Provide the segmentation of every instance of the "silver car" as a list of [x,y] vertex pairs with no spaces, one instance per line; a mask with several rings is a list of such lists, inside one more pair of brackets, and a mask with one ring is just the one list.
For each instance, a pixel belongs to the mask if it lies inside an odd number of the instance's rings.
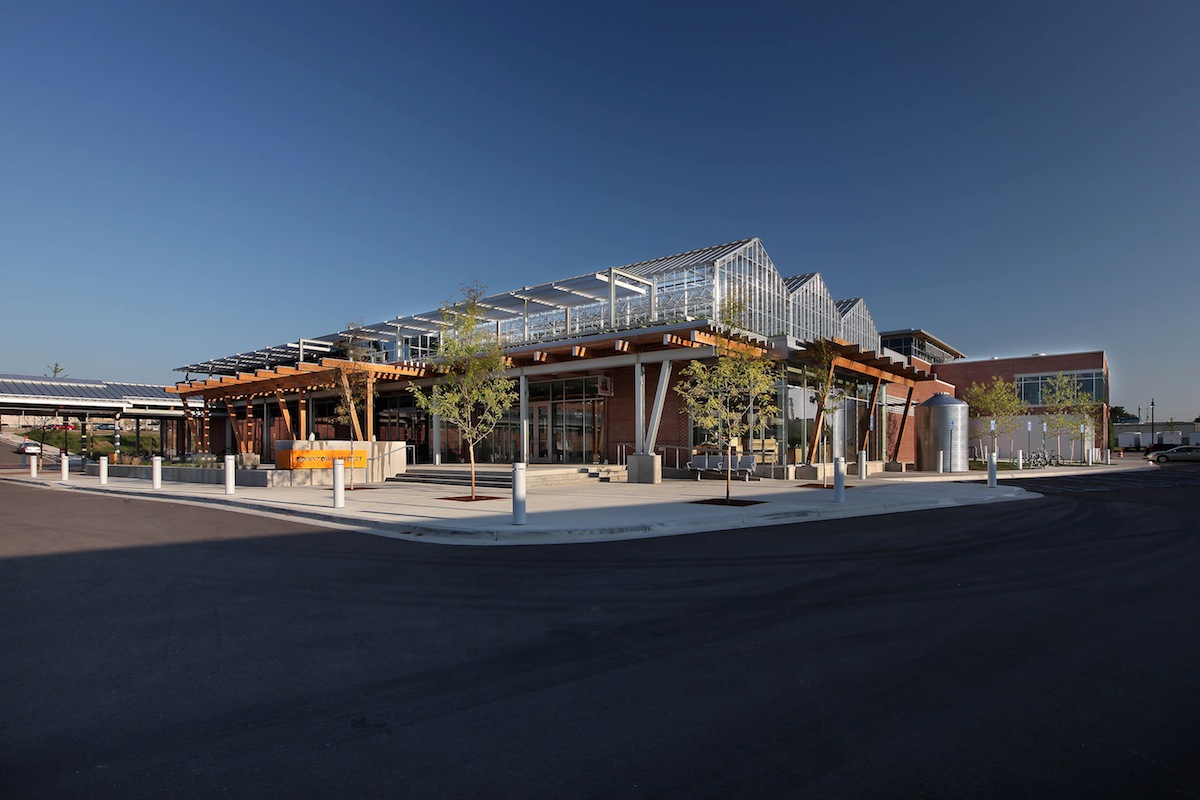
[[29,440],[25,440],[18,446],[18,452],[25,454],[29,454],[40,455],[42,451],[41,444],[37,442]]
[[1150,454],[1146,457],[1159,463],[1178,462],[1200,462],[1200,445],[1184,445]]

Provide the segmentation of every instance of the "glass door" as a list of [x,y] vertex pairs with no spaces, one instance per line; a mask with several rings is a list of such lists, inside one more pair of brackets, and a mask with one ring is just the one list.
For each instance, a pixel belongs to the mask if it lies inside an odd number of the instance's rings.
[[551,424],[551,412],[552,408],[549,402],[531,404],[530,409],[531,414],[530,463],[550,463],[554,453],[553,430]]

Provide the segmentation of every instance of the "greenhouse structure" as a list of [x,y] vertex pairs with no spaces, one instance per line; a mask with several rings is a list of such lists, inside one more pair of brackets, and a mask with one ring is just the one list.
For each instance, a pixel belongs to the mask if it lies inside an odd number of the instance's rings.
[[[935,381],[926,361],[881,348],[879,333],[863,297],[835,300],[820,273],[782,275],[757,237],[618,267],[611,267],[481,297],[485,323],[503,347],[520,399],[475,454],[482,463],[623,464],[634,457],[658,456],[664,470],[680,469],[707,445],[703,432],[692,425],[674,388],[687,362],[715,358],[719,335],[729,335],[772,360],[778,370],[778,415],[757,421],[757,430],[740,445],[767,472],[791,476],[795,467],[826,463],[840,455],[853,462],[862,451],[873,469],[913,459],[912,431],[905,428],[915,403],[933,394]],[[409,387],[437,380],[432,367],[445,326],[437,309],[178,367],[188,375],[172,389],[182,397],[203,399],[203,410],[190,416],[197,448],[216,453],[238,449],[273,461],[275,441],[344,438],[407,442],[413,463],[451,463],[467,457],[456,430],[415,407]],[[355,352],[367,352],[374,393],[353,424],[338,421],[334,372],[351,344]],[[823,398],[815,387],[832,385],[831,397]]]

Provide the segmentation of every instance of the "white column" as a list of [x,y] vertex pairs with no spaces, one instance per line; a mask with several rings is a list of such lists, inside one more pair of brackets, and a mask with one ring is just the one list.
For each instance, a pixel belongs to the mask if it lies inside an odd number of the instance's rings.
[[528,393],[528,378],[522,370],[519,381],[520,450],[519,461],[528,464],[530,444],[530,427]]
[[109,462],[107,456],[101,456],[99,460],[99,481],[100,485],[108,485],[108,474]]
[[38,477],[38,463],[41,456],[35,454],[30,457],[29,461],[30,477],[34,478]]
[[834,503],[841,503],[845,501],[845,459],[841,457],[834,458]]
[[512,465],[513,506],[512,515],[512,525],[526,525],[526,464],[518,461]]
[[646,411],[645,406],[645,367],[640,361],[634,365],[635,443],[635,454],[645,454]]
[[162,460],[161,456],[152,456],[152,489],[161,489],[162,483]]
[[668,389],[672,368],[671,361],[664,361],[660,365],[659,381],[652,410],[650,423],[645,440],[646,454],[653,454],[655,449],[657,436],[660,425]]
[[344,459],[335,459],[333,466],[333,508],[344,508],[345,504],[345,492]]
[[60,451],[60,470],[61,480],[65,481],[69,480],[69,455],[65,448]]
[[1017,460],[1016,462],[1017,470],[1023,470],[1023,451],[1018,449],[1017,454]]
[[988,458],[988,486],[991,488],[996,488],[997,484],[997,463],[996,454],[994,451],[989,453]]
[[224,458],[224,465],[225,469],[224,476],[224,495],[233,495],[235,492],[235,479],[236,457],[232,455],[226,455]]
[[936,472],[941,475],[944,471],[944,451],[939,450],[937,456]]
[[867,450],[860,450],[858,454],[858,477],[861,481],[867,479]]

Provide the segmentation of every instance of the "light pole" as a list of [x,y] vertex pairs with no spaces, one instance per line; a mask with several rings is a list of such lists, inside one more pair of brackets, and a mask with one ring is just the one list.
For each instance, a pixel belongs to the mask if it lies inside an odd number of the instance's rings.
[[1155,400],[1152,398],[1150,405],[1151,414],[1150,437],[1150,443],[1151,445],[1155,444]]

